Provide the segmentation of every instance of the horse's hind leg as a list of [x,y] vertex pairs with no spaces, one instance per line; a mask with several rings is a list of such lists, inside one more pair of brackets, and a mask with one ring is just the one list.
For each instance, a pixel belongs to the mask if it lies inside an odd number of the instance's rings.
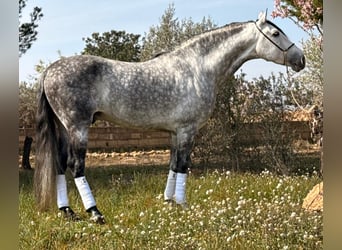
[[87,181],[84,173],[85,169],[85,160],[87,143],[88,135],[88,127],[81,127],[83,128],[72,129],[70,133],[70,142],[68,158],[68,166],[71,168],[76,186],[79,192],[84,206],[87,212],[90,213],[90,218],[93,222],[101,224],[105,222],[103,216],[96,206],[96,203],[89,185]]
[[67,184],[65,174],[66,168],[67,170],[68,148],[67,137],[65,133],[61,132],[62,133],[60,137],[59,145],[58,152],[59,150],[60,165],[57,170],[56,182],[57,186],[56,188],[57,192],[57,205],[59,209],[60,210],[64,212],[64,216],[69,219],[75,220],[79,220],[79,218],[70,207],[69,205],[69,201],[67,191]]

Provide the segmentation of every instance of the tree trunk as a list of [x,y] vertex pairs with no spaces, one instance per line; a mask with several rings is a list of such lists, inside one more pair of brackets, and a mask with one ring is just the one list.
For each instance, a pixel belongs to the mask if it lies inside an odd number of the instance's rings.
[[30,163],[29,158],[31,149],[32,141],[33,141],[32,137],[30,137],[26,136],[25,138],[23,151],[22,160],[22,168],[25,169],[32,169]]
[[322,138],[320,140],[320,174],[323,179],[323,135]]

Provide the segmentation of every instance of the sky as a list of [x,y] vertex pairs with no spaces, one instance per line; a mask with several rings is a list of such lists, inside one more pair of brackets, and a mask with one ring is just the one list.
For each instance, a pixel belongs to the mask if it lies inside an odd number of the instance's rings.
[[[290,19],[271,18],[271,13],[274,8],[274,0],[268,0],[194,0],[129,0],[124,1],[112,0],[92,0],[72,1],[61,0],[57,1],[45,0],[28,0],[27,5],[24,10],[21,22],[27,21],[34,6],[41,7],[44,15],[39,23],[37,39],[26,53],[19,58],[19,81],[30,81],[31,77],[36,75],[34,68],[41,60],[46,63],[52,63],[60,57],[59,52],[63,56],[70,56],[82,53],[86,43],[81,39],[91,37],[92,33],[97,32],[101,33],[113,30],[124,30],[128,33],[139,34],[143,37],[148,32],[150,27],[158,25],[163,14],[170,4],[174,2],[176,16],[179,20],[191,18],[194,22],[200,22],[203,17],[210,17],[219,27],[234,22],[256,20],[260,12],[268,9],[268,19],[278,25],[297,46],[301,48],[301,43],[308,38],[307,34],[294,24]],[[267,77],[273,72],[286,72],[285,67],[260,59],[245,62],[238,71],[242,70],[247,75],[247,79],[262,76]]]

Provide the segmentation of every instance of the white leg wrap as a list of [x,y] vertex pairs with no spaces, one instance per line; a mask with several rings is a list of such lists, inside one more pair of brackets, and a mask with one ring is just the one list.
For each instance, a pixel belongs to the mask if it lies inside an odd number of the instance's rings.
[[164,194],[164,199],[166,200],[170,200],[174,198],[176,182],[176,177],[177,173],[172,170],[170,170],[168,175],[167,182]]
[[181,173],[177,173],[176,179],[175,196],[175,200],[177,204],[182,204],[186,203],[185,196],[186,184],[187,174]]
[[65,175],[58,175],[56,176],[57,190],[57,204],[58,208],[67,207],[69,206],[69,202],[67,192],[67,187]]
[[84,175],[81,177],[75,178],[75,183],[79,192],[83,203],[86,210],[96,205],[96,203],[88,183]]

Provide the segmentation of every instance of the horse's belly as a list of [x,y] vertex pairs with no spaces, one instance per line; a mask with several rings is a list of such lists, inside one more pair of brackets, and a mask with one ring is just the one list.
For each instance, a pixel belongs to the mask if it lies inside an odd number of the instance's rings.
[[171,117],[166,115],[157,115],[158,112],[137,112],[137,110],[133,111],[127,111],[119,110],[116,112],[111,111],[103,112],[104,111],[98,112],[96,119],[101,120],[105,120],[121,126],[126,127],[152,129],[160,129],[165,130],[174,131],[176,126],[174,120],[176,120]]

